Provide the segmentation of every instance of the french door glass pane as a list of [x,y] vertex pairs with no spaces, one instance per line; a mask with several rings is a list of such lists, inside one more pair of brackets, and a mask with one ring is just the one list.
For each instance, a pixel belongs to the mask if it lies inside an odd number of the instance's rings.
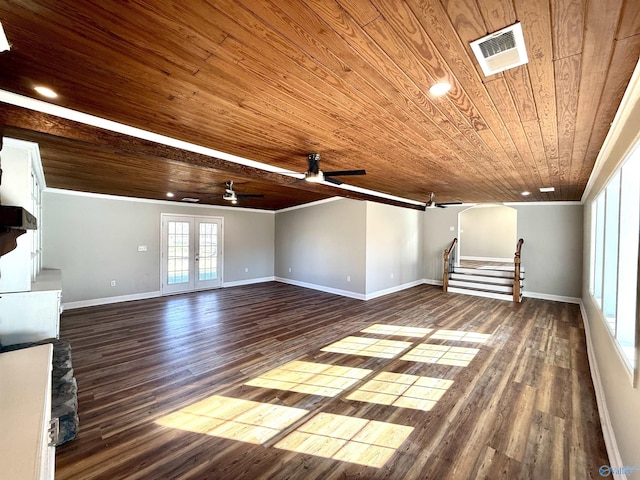
[[189,282],[189,222],[184,222],[168,221],[168,253],[167,282],[169,285]]
[[199,281],[214,280],[218,278],[217,265],[218,230],[217,229],[218,225],[214,223],[203,223],[199,223],[199,247],[198,278]]

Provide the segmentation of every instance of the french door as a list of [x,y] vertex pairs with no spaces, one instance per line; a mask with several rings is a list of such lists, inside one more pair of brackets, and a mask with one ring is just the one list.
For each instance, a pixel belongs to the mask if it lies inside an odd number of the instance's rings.
[[218,287],[222,284],[222,217],[208,217],[162,214],[161,218],[162,228],[161,263],[161,295],[175,294]]

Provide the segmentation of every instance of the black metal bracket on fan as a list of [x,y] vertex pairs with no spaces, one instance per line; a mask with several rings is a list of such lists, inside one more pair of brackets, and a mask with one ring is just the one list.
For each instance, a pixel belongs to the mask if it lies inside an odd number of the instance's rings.
[[362,169],[356,170],[329,171],[325,172],[321,170],[319,165],[320,159],[320,153],[313,153],[308,155],[308,169],[304,176],[307,181],[325,181],[336,185],[340,185],[344,182],[331,177],[344,176],[366,175],[366,171]]

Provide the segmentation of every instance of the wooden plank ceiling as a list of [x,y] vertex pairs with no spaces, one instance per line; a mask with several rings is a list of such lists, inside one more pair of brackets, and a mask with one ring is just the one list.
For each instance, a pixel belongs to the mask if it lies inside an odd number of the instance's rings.
[[[640,2],[632,0],[314,0],[179,2],[162,0],[107,2],[96,0],[35,0],[0,3],[0,21],[13,48],[0,54],[0,89],[39,99],[35,85],[47,85],[60,95],[50,103],[296,172],[305,172],[307,153],[322,153],[322,170],[366,169],[367,175],[342,178],[350,185],[424,202],[433,191],[437,201],[490,202],[579,200],[640,53]],[[202,203],[221,204],[225,181],[235,180],[238,193],[264,193],[265,197],[247,200],[244,206],[277,209],[346,193],[331,186],[317,185],[215,159],[204,161],[197,155],[179,154],[29,110],[3,105],[0,120],[4,134],[39,140],[47,184],[51,187],[150,198],[165,198],[166,191],[197,193]],[[469,42],[520,20],[530,63],[486,78],[472,55]],[[429,94],[429,87],[442,80],[452,84],[450,92],[441,98]],[[541,194],[538,188],[554,186],[556,192]],[[355,198],[376,198],[351,194]]]

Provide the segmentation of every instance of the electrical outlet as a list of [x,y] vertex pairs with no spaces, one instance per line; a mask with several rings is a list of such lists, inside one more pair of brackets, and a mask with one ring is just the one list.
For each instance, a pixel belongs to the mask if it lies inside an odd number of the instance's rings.
[[347,282],[350,282],[351,280],[351,278],[348,274],[346,278]]
[[289,274],[290,273],[291,273],[292,270],[290,266],[288,269]]
[[454,231],[454,226],[450,226],[449,230],[452,232]]
[[111,287],[115,287],[116,285],[116,280],[112,280],[110,283]]
[[138,252],[146,252],[148,250],[146,245],[139,245],[138,248]]
[[390,276],[392,280],[394,277],[394,273],[391,273]]
[[245,268],[245,272],[246,274],[249,270],[246,266]]

